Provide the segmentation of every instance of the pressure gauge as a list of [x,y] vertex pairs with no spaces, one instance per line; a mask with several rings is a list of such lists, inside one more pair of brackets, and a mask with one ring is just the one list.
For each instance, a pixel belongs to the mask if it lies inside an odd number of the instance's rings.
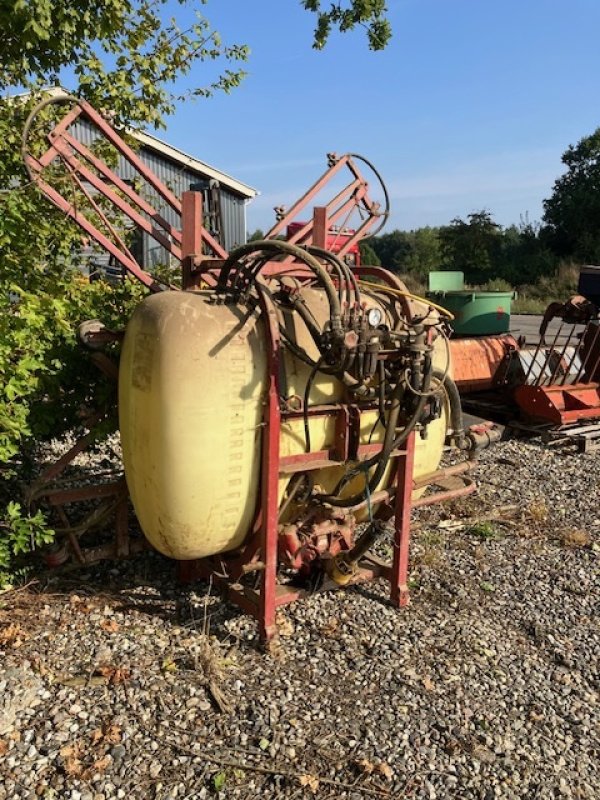
[[374,307],[369,310],[367,316],[368,323],[374,328],[380,325],[383,315],[381,309]]

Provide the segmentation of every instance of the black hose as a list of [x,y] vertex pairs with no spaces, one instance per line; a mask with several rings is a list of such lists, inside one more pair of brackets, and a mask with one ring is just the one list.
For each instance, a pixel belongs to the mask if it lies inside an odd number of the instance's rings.
[[373,520],[362,534],[356,541],[352,548],[343,555],[344,560],[349,563],[355,563],[366,554],[385,531],[386,527],[385,522],[378,520]]
[[311,313],[301,298],[290,298],[290,301],[294,309],[299,315],[312,337],[318,349],[320,349],[321,343],[322,332]]
[[[429,397],[428,392],[433,372],[429,358],[425,372],[422,387],[422,393],[410,418],[399,435],[393,440],[398,421],[402,399],[404,392],[400,383],[395,388],[392,397],[383,447],[380,452],[348,472],[337,485],[333,495],[323,495],[318,497],[319,500],[328,502],[339,507],[350,507],[363,501],[365,495],[373,493],[383,476],[392,452],[403,444],[419,422]],[[360,494],[345,499],[334,495],[354,477],[362,472],[366,475],[369,469],[376,465],[376,469],[370,479],[366,480],[365,488]]]
[[[342,293],[345,292],[347,303],[350,303],[350,290],[343,271],[340,267],[336,260],[328,257],[333,255],[325,250],[311,246],[304,246],[307,251],[312,255],[326,261],[333,269],[336,274],[339,283],[338,294],[341,303],[342,301]],[[328,255],[323,255],[324,252]]]
[[[226,260],[220,270],[218,281],[218,288],[226,291],[229,277],[231,272],[241,259],[254,253],[271,252],[280,256],[291,255],[306,263],[313,271],[326,292],[330,304],[332,327],[341,329],[341,308],[338,294],[329,274],[323,265],[305,249],[284,241],[276,240],[260,240],[250,242],[235,249]],[[256,270],[252,269],[249,279],[256,277]],[[235,283],[239,276],[235,276],[234,283]]]
[[363,236],[363,241],[368,238],[372,238],[379,233],[386,223],[390,213],[390,199],[387,187],[382,177],[371,161],[361,155],[354,153],[348,153],[347,155],[351,158],[357,159],[361,161],[369,167],[375,175],[381,186],[384,195],[385,205],[385,210],[377,215],[383,218],[379,226],[367,236]]
[[354,293],[356,303],[360,305],[361,299],[360,290],[355,275],[349,267],[343,260],[338,258],[335,254],[323,248],[312,245],[306,248],[311,255],[324,259],[335,268],[345,279],[348,302],[350,302],[350,285]]
[[[387,426],[382,450],[374,456],[360,464],[359,467],[347,472],[336,486],[332,494],[319,496],[319,500],[326,501],[338,506],[348,507],[361,502],[367,490],[371,492],[380,480],[394,445],[394,436],[400,412],[404,391],[399,383],[391,399]],[[340,498],[337,494],[351,479],[362,472],[366,473],[377,464],[377,468],[371,479],[366,482],[365,488],[361,494],[347,499]]]

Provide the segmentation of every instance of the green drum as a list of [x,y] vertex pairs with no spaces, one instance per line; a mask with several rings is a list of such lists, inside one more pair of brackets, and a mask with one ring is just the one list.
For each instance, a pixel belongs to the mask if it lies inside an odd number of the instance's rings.
[[448,310],[455,316],[454,320],[450,323],[456,336],[480,336],[507,333],[510,328],[510,315],[513,292],[480,292],[465,290],[459,291],[427,291],[427,297],[437,304],[442,306]]

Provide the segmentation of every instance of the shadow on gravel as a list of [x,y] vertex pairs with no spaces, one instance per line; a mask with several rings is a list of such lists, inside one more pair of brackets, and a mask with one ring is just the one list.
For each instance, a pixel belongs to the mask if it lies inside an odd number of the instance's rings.
[[[230,621],[244,617],[249,620],[250,626],[256,625],[241,609],[226,602],[208,580],[197,580],[190,583],[182,583],[177,576],[177,563],[155,552],[147,552],[122,561],[106,561],[90,566],[71,566],[54,570],[45,570],[34,576],[37,585],[35,589],[40,601],[61,596],[67,599],[75,596],[83,600],[89,598],[97,603],[103,601],[122,612],[133,611],[138,614],[159,618],[175,626],[188,628],[192,631],[206,632],[223,642],[232,639],[232,634],[228,627]],[[258,636],[236,642],[253,650],[260,649]]]

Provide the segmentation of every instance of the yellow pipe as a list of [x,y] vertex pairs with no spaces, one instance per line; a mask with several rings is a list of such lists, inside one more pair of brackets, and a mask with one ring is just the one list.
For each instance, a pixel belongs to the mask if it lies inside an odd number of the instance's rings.
[[442,313],[450,320],[456,319],[455,317],[450,311],[426,298],[421,297],[414,294],[390,287],[384,284],[375,283],[359,279],[359,284],[391,294],[408,298],[426,305]]

